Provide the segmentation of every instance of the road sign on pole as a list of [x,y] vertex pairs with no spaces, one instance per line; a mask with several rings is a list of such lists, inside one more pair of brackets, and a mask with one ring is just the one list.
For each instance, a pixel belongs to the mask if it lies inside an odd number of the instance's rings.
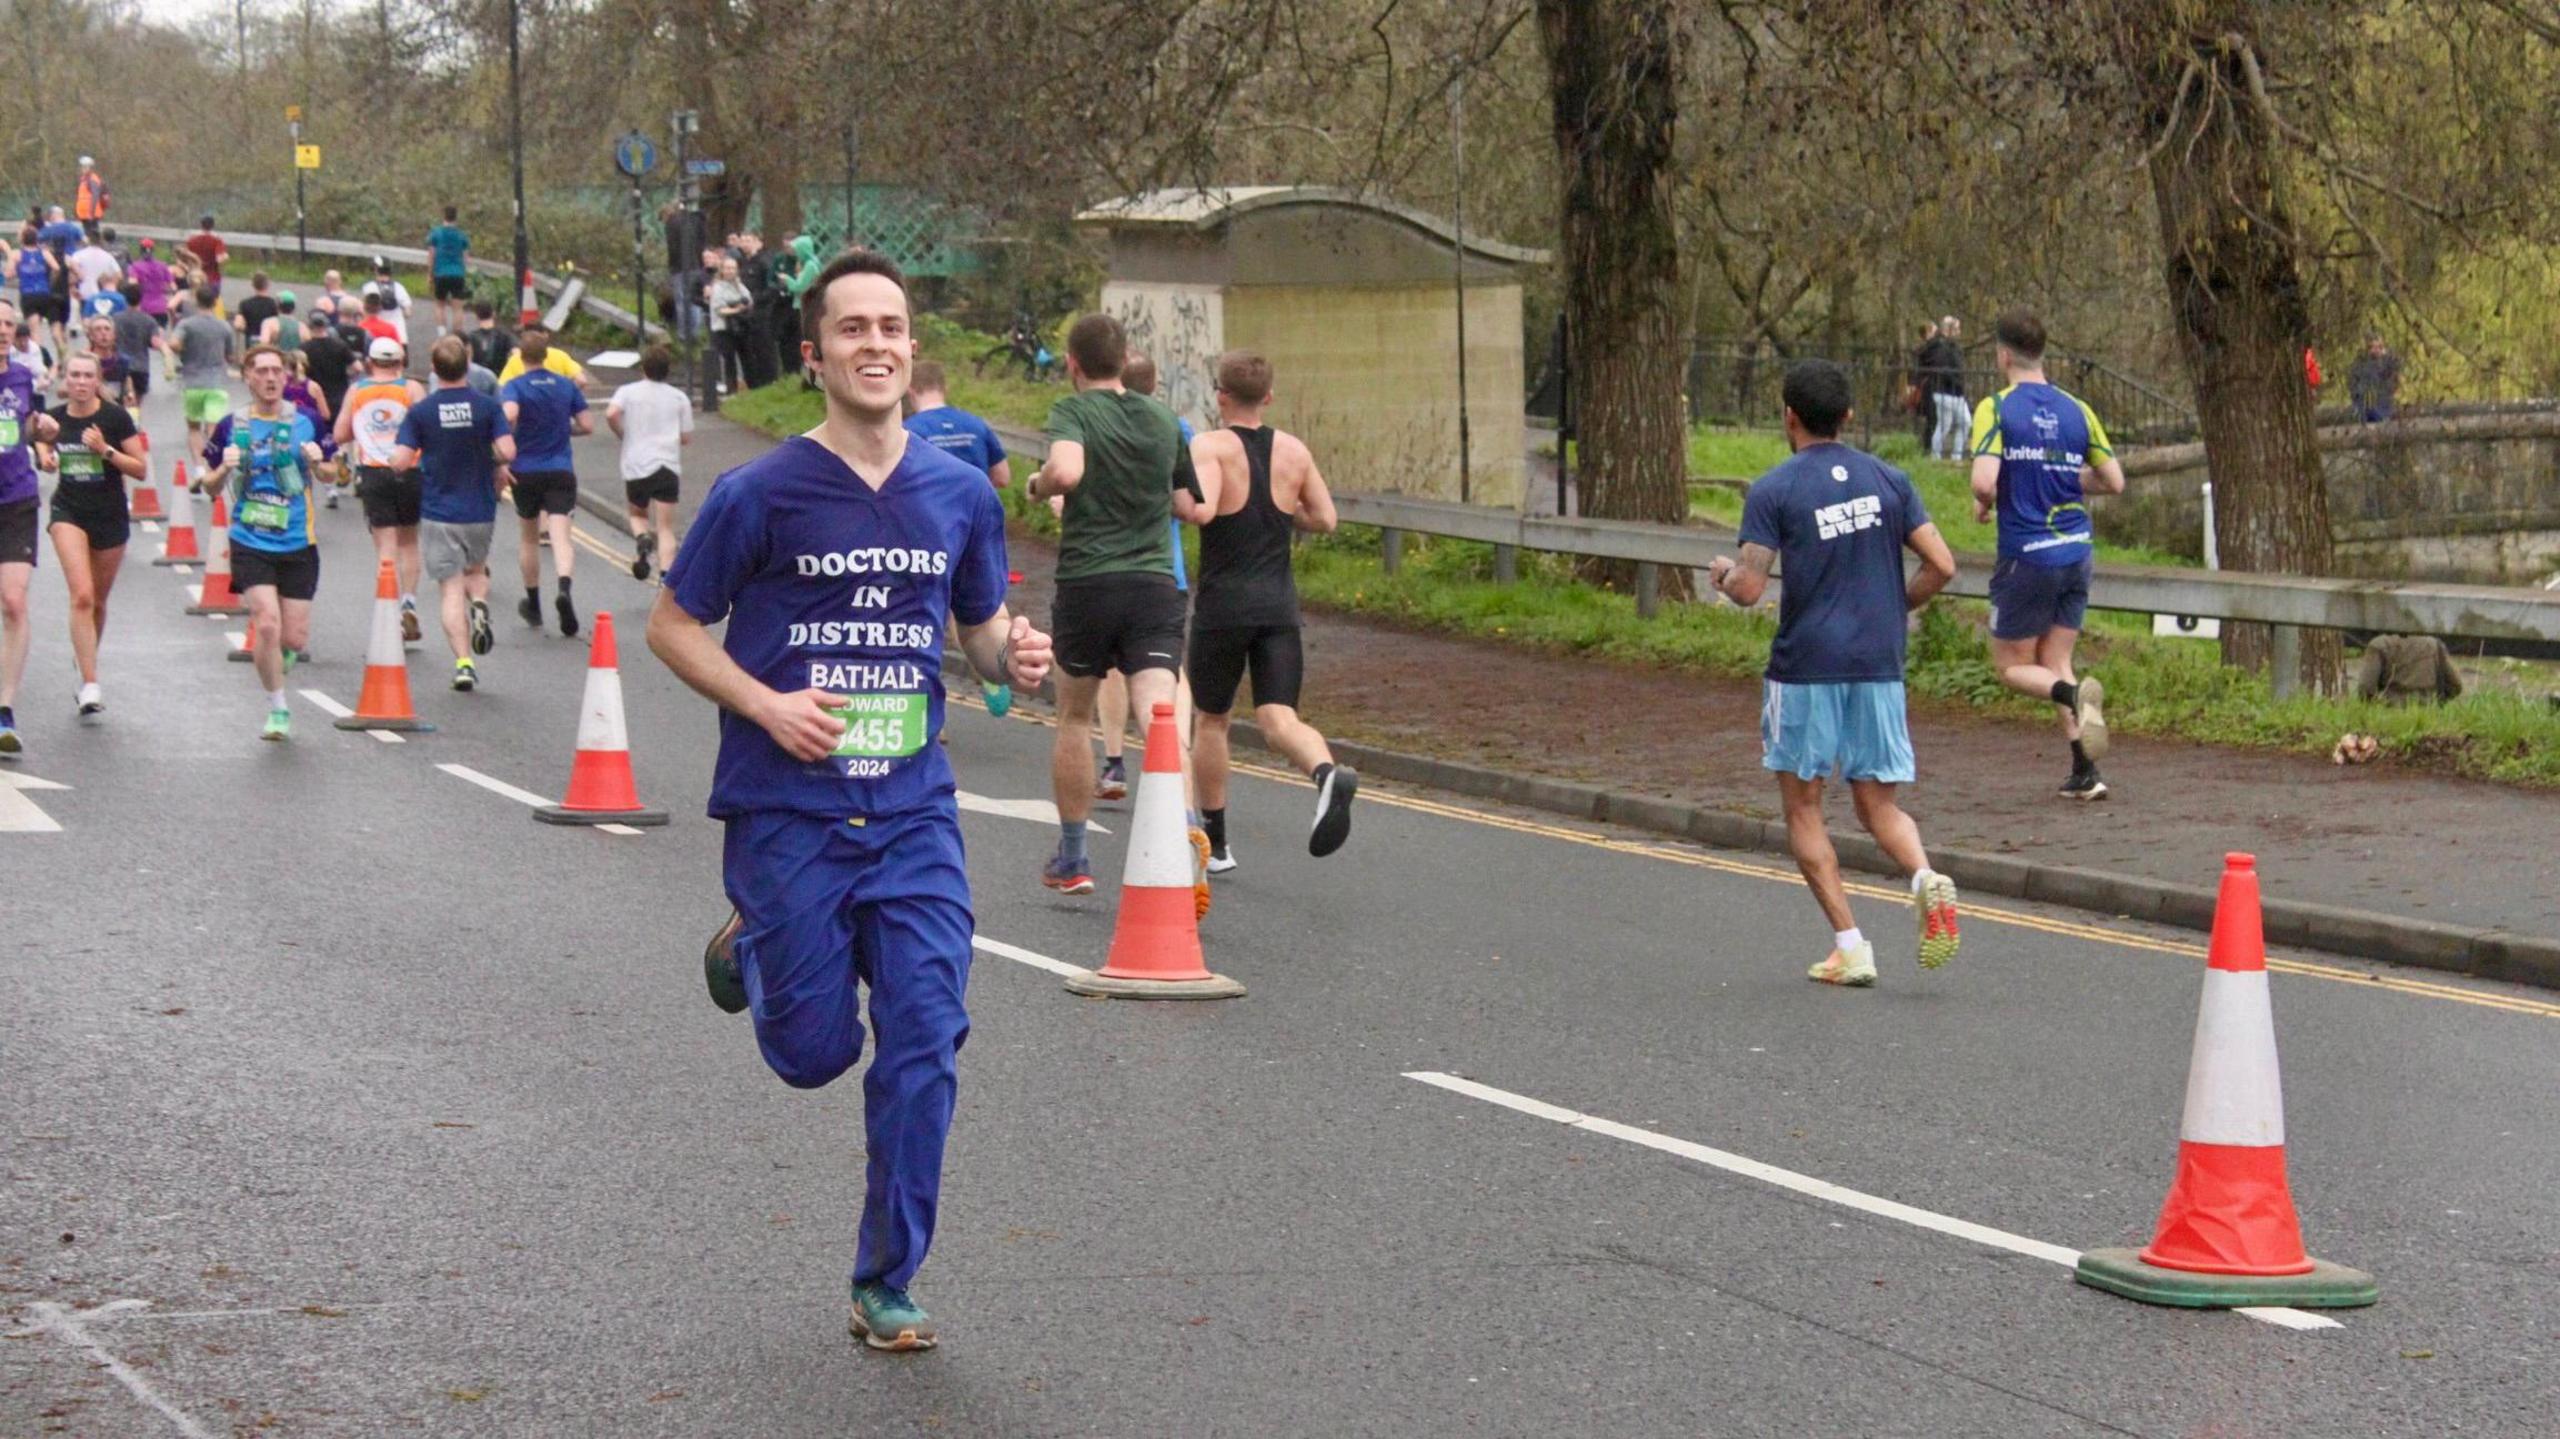
[[296,144],[295,149],[295,165],[298,170],[316,171],[322,168],[321,147],[317,145]]
[[652,172],[657,167],[658,151],[653,143],[635,130],[625,134],[616,141],[614,152],[615,163],[619,172],[627,178],[637,180]]
[[689,158],[686,162],[686,174],[697,177],[716,177],[725,174],[725,161],[713,158]]

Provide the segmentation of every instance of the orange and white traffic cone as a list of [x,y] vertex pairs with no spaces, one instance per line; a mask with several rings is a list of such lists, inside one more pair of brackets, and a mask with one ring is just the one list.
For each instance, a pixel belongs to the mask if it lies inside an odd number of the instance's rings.
[[210,556],[196,600],[184,612],[196,616],[218,615],[227,616],[247,614],[247,607],[233,587],[228,513],[224,494],[217,490],[212,503],[211,520],[212,538]]
[[400,594],[394,561],[379,562],[376,597],[370,623],[365,670],[356,711],[335,721],[336,727],[343,730],[430,731],[434,727],[418,720],[411,699],[406,666],[406,648],[402,639]]
[[199,544],[191,494],[187,483],[185,463],[182,459],[175,465],[172,478],[172,498],[165,541],[160,555],[151,562],[156,566],[167,567],[203,562],[204,554]]
[[535,808],[534,817],[541,822],[563,825],[621,824],[635,826],[666,825],[668,813],[644,808],[638,799],[629,750],[618,668],[618,653],[610,611],[598,611],[594,616],[594,629],[571,777],[562,803]]
[[532,271],[527,268],[519,272],[519,329],[533,325],[540,319],[536,296],[536,289]]
[[143,476],[136,483],[129,503],[129,517],[136,521],[161,521],[168,517],[162,505],[155,480],[150,458],[150,437],[146,431],[138,436],[143,450],[146,468]]
[[2250,854],[2227,854],[2191,1059],[2177,1171],[2148,1248],[2089,1250],[2075,1267],[2078,1281],[2136,1300],[2179,1307],[2355,1307],[2375,1303],[2379,1292],[2371,1275],[2308,1257],[2289,1190],[2286,1168],[2280,1075],[2265,957],[2258,877]]
[[1116,928],[1107,963],[1101,970],[1068,978],[1064,987],[1075,994],[1133,999],[1211,999],[1242,996],[1244,985],[1206,969],[1199,937],[1194,878],[1195,850],[1188,837],[1179,739],[1170,702],[1153,705],[1140,779],[1131,812],[1130,837]]

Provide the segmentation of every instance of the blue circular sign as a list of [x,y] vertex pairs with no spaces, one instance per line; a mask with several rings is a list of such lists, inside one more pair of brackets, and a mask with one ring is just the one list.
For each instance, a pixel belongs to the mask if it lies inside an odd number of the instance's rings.
[[616,167],[625,176],[634,179],[641,178],[655,169],[658,161],[658,151],[652,142],[635,131],[626,134],[615,143],[614,156]]

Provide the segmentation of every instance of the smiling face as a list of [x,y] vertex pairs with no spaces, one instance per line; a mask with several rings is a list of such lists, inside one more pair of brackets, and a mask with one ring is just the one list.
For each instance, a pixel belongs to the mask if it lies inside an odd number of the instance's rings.
[[839,276],[823,292],[824,315],[816,341],[804,343],[805,356],[819,371],[831,406],[844,408],[861,420],[895,419],[907,390],[914,351],[905,292],[896,282],[880,274],[857,272]]

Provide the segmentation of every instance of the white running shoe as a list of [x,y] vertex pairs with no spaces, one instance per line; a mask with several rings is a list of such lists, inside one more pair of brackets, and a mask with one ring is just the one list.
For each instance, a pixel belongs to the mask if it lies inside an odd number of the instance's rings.
[[1835,950],[1824,960],[1808,969],[1808,978],[1818,982],[1848,987],[1868,987],[1875,984],[1877,977],[1872,942],[1863,941],[1850,952]]
[[94,682],[82,684],[78,692],[77,701],[78,714],[85,717],[98,715],[104,708],[101,686]]
[[2103,684],[2094,676],[2084,676],[2076,686],[2075,718],[2080,726],[2083,752],[2093,761],[2104,757],[2109,747],[2109,728],[2102,709],[2105,693]]

